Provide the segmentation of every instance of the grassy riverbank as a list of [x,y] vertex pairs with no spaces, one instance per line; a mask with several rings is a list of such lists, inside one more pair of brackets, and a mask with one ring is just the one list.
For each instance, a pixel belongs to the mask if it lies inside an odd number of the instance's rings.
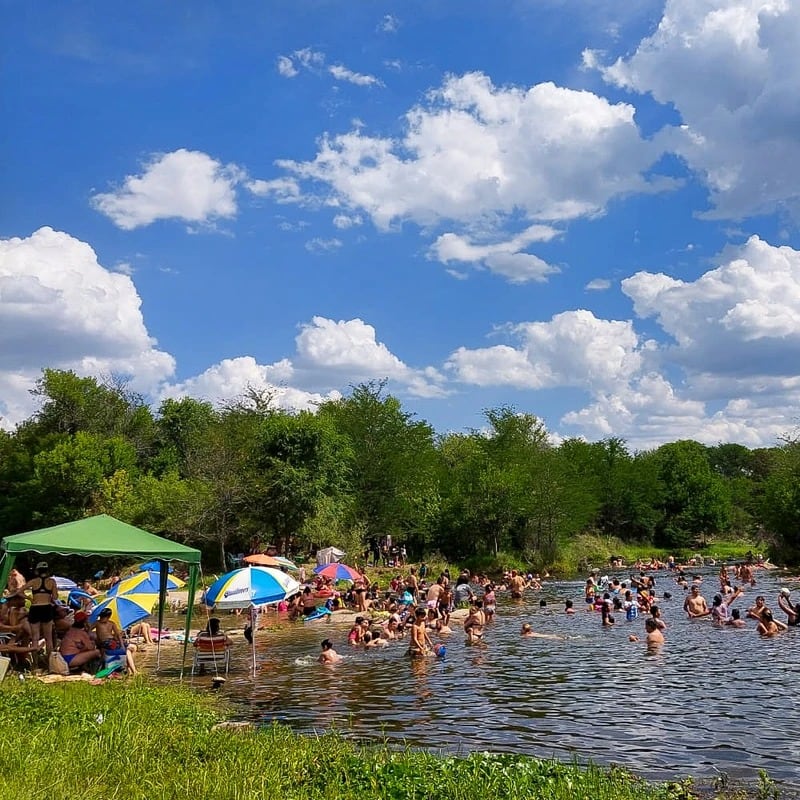
[[24,780],[25,796],[33,800],[72,797],[84,800],[172,800],[176,797],[240,800],[256,797],[305,800],[349,800],[354,797],[471,800],[476,797],[565,800],[589,796],[595,800],[680,800],[692,797],[688,783],[652,785],[620,769],[585,768],[527,757],[475,754],[460,758],[408,750],[397,752],[384,747],[361,747],[335,734],[313,737],[298,736],[282,726],[242,730],[214,728],[224,717],[211,699],[182,688],[152,686],[141,680],[110,682],[98,687],[79,682],[45,685],[32,681],[18,682],[10,678],[0,688],[0,729],[6,733],[0,746],[0,774]]

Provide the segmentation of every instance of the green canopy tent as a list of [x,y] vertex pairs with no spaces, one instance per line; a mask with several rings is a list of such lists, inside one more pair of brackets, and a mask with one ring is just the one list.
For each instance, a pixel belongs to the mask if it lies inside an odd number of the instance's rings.
[[[26,533],[4,537],[0,543],[3,558],[0,562],[0,588],[5,586],[10,572],[19,553],[32,552],[39,554],[118,556],[133,556],[147,560],[156,560],[161,564],[160,575],[158,628],[162,630],[168,572],[167,562],[175,560],[186,563],[189,567],[188,590],[188,605],[183,652],[183,665],[185,663],[200,563],[200,551],[145,531],[106,515],[99,515]],[[160,640],[159,636],[159,662],[160,658]]]

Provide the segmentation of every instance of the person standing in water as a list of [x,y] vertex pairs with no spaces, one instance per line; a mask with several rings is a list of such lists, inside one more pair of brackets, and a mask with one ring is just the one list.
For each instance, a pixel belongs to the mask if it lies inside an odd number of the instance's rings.
[[683,607],[689,618],[699,618],[709,616],[711,612],[704,597],[700,593],[699,585],[693,585],[690,594],[686,599]]
[[426,629],[426,623],[427,613],[424,608],[417,608],[415,614],[414,620],[411,627],[411,640],[409,646],[408,654],[412,657],[423,657],[427,655],[432,648],[432,644]]

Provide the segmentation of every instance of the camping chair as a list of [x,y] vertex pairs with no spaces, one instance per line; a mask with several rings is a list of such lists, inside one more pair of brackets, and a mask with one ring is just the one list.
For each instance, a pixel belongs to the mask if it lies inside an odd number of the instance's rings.
[[230,647],[223,645],[216,645],[213,649],[210,647],[195,647],[191,671],[191,675],[194,676],[196,672],[207,667],[216,671],[224,667],[224,675],[228,674],[230,663]]

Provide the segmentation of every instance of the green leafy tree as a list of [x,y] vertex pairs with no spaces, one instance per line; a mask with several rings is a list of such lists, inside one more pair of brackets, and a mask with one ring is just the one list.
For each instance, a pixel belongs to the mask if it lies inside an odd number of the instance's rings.
[[438,511],[438,495],[436,461],[433,430],[427,423],[416,420],[404,410],[396,397],[384,395],[385,381],[356,385],[349,397],[323,403],[317,412],[323,420],[330,420],[338,432],[347,438],[352,455],[350,479],[350,488],[353,498],[353,524],[361,528],[368,539],[378,539],[391,533],[397,541],[408,541],[412,548],[421,548],[427,540],[432,523]]
[[772,472],[765,482],[763,498],[760,509],[761,515],[769,531],[777,538],[778,548],[778,557],[794,563],[800,556],[800,440],[789,441],[774,454],[774,463]]
[[36,449],[41,449],[40,441],[49,435],[72,436],[80,432],[106,437],[122,436],[130,441],[140,463],[150,455],[153,444],[154,421],[149,408],[141,396],[129,390],[124,380],[112,377],[102,384],[92,377],[79,377],[72,371],[45,369],[32,392],[41,402],[40,411],[20,426],[18,432],[20,439]]
[[70,436],[49,449],[38,453],[34,457],[34,478],[40,499],[40,519],[51,524],[81,517],[91,509],[94,495],[100,490],[103,480],[120,471],[131,473],[137,470],[135,449],[129,441],[121,437],[107,437],[78,431],[74,436]]
[[698,442],[685,440],[661,446],[655,454],[662,491],[663,518],[658,531],[658,544],[668,547],[687,547],[727,530],[730,514],[730,500],[728,491],[721,477],[713,471],[704,446]]
[[151,461],[151,470],[157,473],[176,471],[183,477],[189,477],[202,459],[202,454],[207,446],[209,432],[218,420],[217,414],[210,403],[186,397],[181,399],[167,399],[160,404],[156,421],[156,451]]
[[[286,549],[291,539],[306,528],[307,522],[320,511],[323,499],[340,495],[346,491],[352,457],[348,439],[337,432],[331,420],[305,411],[295,415],[284,413],[274,413],[265,418],[261,426],[254,453],[260,497],[259,509],[265,528],[272,531],[278,542]],[[324,510],[330,512],[332,506],[326,505]]]

